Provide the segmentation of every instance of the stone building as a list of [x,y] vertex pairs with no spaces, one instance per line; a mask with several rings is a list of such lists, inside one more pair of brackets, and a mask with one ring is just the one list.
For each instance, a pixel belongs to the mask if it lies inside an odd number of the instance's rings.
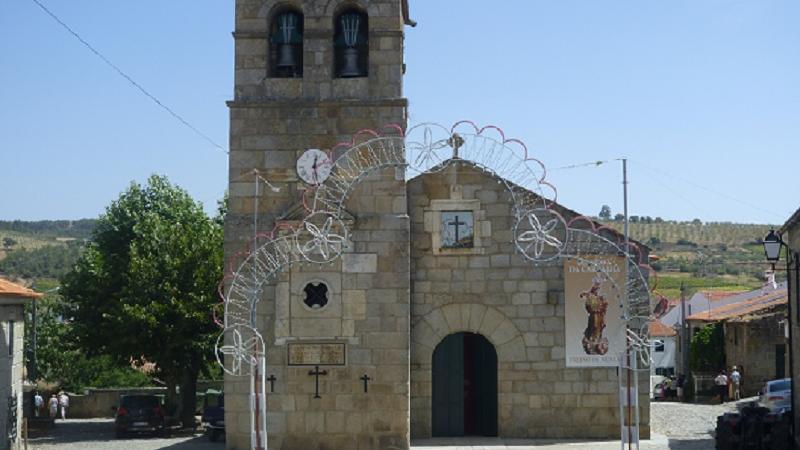
[[755,290],[746,300],[710,309],[687,317],[687,321],[693,331],[711,324],[720,324],[723,328],[725,364],[729,370],[734,365],[738,367],[742,375],[742,397],[757,395],[764,382],[788,376],[788,341],[784,331],[787,314],[787,291],[784,287],[779,289]]
[[2,420],[0,422],[0,450],[10,449],[15,450],[21,448],[21,424],[22,420],[24,357],[23,347],[24,337],[24,305],[28,302],[41,296],[36,292],[0,278],[0,329],[2,329],[2,340],[0,340],[0,408]]
[[[615,367],[567,368],[565,350],[565,274],[562,262],[535,266],[519,257],[513,243],[512,199],[505,182],[462,159],[443,162],[442,170],[409,179],[402,165],[369,172],[348,195],[343,214],[350,230],[348,250],[329,264],[295,264],[258,289],[259,302],[255,321],[267,347],[267,419],[270,449],[407,449],[411,438],[467,435],[513,437],[608,438],[619,437],[619,388]],[[309,209],[305,191],[325,177],[326,153],[312,149],[335,149],[359,130],[405,130],[409,103],[402,93],[404,25],[412,25],[405,0],[344,1],[330,0],[236,0],[234,100],[230,101],[229,209],[225,227],[225,248],[228,258],[253,247],[252,237],[266,229],[281,237],[300,224]],[[242,449],[251,447],[250,377],[225,376],[227,448]],[[645,376],[642,380],[642,437],[650,435]],[[566,221],[579,214],[554,205]]]
[[[798,209],[778,231],[788,248],[785,256],[790,257],[788,268],[788,292],[788,311],[790,328],[789,332],[790,340],[788,349],[789,359],[789,370],[795,393],[800,385],[800,290],[800,243],[800,209]],[[800,411],[800,395],[796,394],[793,397],[793,411]],[[800,414],[794,414],[794,430],[800,430]],[[800,432],[795,432],[795,448],[800,448]]]

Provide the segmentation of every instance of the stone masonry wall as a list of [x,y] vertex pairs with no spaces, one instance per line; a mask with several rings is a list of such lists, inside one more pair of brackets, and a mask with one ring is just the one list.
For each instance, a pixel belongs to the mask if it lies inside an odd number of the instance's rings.
[[788,376],[789,372],[788,349],[788,341],[785,337],[781,323],[786,317],[786,309],[785,305],[777,310],[783,313],[775,312],[764,317],[750,320],[746,322],[725,322],[724,327],[726,364],[729,368],[735,365],[742,368],[741,372],[743,376],[741,388],[742,398],[757,395],[759,390],[766,381],[775,379],[778,375],[776,371],[776,345],[784,345],[784,376]]
[[[0,423],[0,449],[20,449],[22,430],[22,388],[24,355],[24,328],[23,305],[0,305],[0,317],[2,321],[0,325],[0,409],[3,413]],[[8,408],[8,399],[9,395],[16,395],[18,404],[17,415],[17,439],[12,442],[7,439],[8,433],[6,415]],[[9,331],[9,321],[14,321],[13,340],[13,352],[9,353],[8,343]]]
[[[346,207],[355,219],[348,254],[332,265],[294,267],[263,287],[256,320],[268,348],[268,375],[275,375],[275,392],[267,395],[269,448],[299,450],[315,449],[346,450],[409,448],[409,231],[403,170],[388,168],[372,174],[359,185]],[[318,0],[290,1],[236,0],[234,100],[230,102],[229,212],[225,224],[225,253],[228,258],[251,245],[255,204],[253,168],[281,190],[277,193],[265,188],[258,197],[258,231],[268,232],[287,211],[302,210],[302,189],[306,187],[296,176],[295,161],[308,148],[330,149],[361,129],[379,129],[388,123],[406,127],[407,100],[402,97],[403,27],[399,0],[343,1]],[[332,79],[333,60],[332,39],[334,14],[344,5],[363,5],[369,16],[369,77]],[[268,78],[268,28],[274,14],[288,4],[304,13],[303,78]],[[227,377],[225,385],[226,399],[227,449],[250,449],[249,378]],[[314,377],[307,375],[312,366],[288,366],[289,343],[345,343],[347,365],[319,367],[329,374],[320,378],[320,399],[314,399]],[[324,281],[330,288],[330,304],[319,311],[305,311],[300,303],[305,280]],[[369,394],[363,393],[362,375],[370,376]]]
[[[439,173],[424,175],[409,181],[408,186],[412,236],[411,429],[413,438],[431,436],[432,353],[441,340],[449,334],[466,331],[482,334],[494,345],[498,356],[498,429],[500,437],[597,438],[619,437],[618,400],[618,383],[615,368],[565,368],[564,282],[562,261],[536,268],[518,255],[512,243],[512,203],[505,186],[492,177],[467,164],[450,166]],[[433,201],[454,198],[466,202],[478,200],[480,204],[473,228],[480,239],[480,247],[471,254],[455,255],[433,255],[432,234],[438,224],[431,224],[430,208]],[[642,437],[649,437],[649,412],[645,381],[642,402]]]

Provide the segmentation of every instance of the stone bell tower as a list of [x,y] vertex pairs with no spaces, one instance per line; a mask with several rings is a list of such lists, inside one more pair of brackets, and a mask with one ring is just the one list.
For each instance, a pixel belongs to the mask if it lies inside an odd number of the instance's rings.
[[[316,171],[325,154],[334,162],[339,154],[330,150],[362,129],[384,131],[387,124],[395,125],[393,134],[406,127],[407,101],[402,95],[404,25],[410,23],[406,0],[236,0],[234,98],[230,103],[229,209],[225,229],[225,259],[234,257],[242,248],[253,248],[253,235],[292,228],[308,213],[314,185],[324,181],[325,174]],[[342,257],[329,264],[293,264],[262,287],[255,319],[267,349],[267,425],[270,449],[406,449],[409,445],[409,225],[404,174],[401,169],[387,168],[369,174],[351,194],[344,207],[351,225],[348,245]],[[225,376],[227,449],[250,449],[251,443],[250,377]],[[255,191],[255,171],[275,189],[260,181],[260,192]],[[270,240],[262,236],[257,246]]]

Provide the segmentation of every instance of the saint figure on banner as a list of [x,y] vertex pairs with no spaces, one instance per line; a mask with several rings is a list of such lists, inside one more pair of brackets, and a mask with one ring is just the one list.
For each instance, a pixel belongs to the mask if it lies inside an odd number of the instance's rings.
[[604,355],[608,352],[609,346],[608,338],[603,336],[603,332],[606,327],[605,318],[608,308],[609,303],[600,292],[602,279],[598,276],[593,278],[593,283],[591,288],[579,294],[580,298],[584,300],[584,305],[585,309],[588,314],[588,322],[582,340],[582,345],[586,354],[591,355]]

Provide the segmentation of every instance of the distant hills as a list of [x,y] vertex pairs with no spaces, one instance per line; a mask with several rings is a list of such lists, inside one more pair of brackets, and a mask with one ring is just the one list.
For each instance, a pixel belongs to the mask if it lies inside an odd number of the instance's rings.
[[[679,295],[681,282],[686,286],[690,294],[697,290],[714,290],[741,291],[754,289],[762,286],[764,270],[768,267],[765,261],[761,239],[770,231],[771,225],[732,223],[728,222],[674,221],[633,216],[628,226],[631,237],[649,246],[657,259],[651,264],[658,273],[657,289],[665,296],[676,299]],[[620,221],[609,220],[601,222],[622,232],[624,224]]]
[[[629,229],[631,237],[649,246],[658,259],[651,263],[657,273],[657,287],[660,293],[673,298],[678,296],[680,284],[685,283],[690,292],[701,289],[732,290],[745,290],[757,288],[761,285],[766,266],[760,241],[770,230],[770,225],[729,223],[725,222],[675,221],[646,217],[632,216]],[[64,274],[76,260],[97,223],[97,219],[79,219],[81,220],[0,221],[0,275],[10,278],[27,280],[54,279]],[[596,219],[622,232],[622,221]]]

